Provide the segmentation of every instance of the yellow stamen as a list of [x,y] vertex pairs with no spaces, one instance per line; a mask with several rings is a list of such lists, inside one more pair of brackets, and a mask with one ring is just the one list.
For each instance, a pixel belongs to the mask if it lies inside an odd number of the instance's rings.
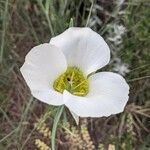
[[53,88],[57,91],[61,93],[63,93],[64,90],[66,90],[75,95],[82,96],[86,96],[88,94],[89,88],[88,80],[84,75],[82,72],[82,71],[75,67],[68,67],[67,70],[56,79],[53,84]]

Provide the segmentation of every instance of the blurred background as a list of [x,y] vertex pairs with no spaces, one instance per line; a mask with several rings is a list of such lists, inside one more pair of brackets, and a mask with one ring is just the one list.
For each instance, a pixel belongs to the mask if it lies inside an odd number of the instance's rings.
[[130,86],[130,98],[126,107],[123,113],[100,118],[84,118],[80,119],[80,124],[77,126],[66,108],[67,116],[63,115],[57,131],[57,150],[134,150],[150,150],[150,73],[150,0],[60,0],[0,0],[0,150],[50,150],[50,146],[51,130],[54,116],[57,110],[57,107],[47,105],[33,98],[30,93],[29,89],[25,83],[23,78],[20,73],[19,69],[23,63],[25,56],[32,47],[41,43],[49,42],[50,38],[59,34],[68,28],[71,17],[75,26],[83,27],[88,26],[104,37],[111,50],[111,62],[102,70],[116,72],[124,76]]

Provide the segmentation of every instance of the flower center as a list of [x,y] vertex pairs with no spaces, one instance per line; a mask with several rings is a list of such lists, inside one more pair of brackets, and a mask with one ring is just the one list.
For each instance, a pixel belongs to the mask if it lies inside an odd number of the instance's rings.
[[53,84],[53,88],[57,91],[61,93],[65,90],[69,91],[71,94],[79,96],[86,96],[88,94],[89,88],[88,80],[84,75],[82,71],[75,67],[68,67],[67,70],[56,79]]

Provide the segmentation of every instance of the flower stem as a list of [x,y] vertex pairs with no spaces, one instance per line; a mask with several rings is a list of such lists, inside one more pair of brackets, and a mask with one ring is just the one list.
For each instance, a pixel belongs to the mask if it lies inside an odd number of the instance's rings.
[[64,108],[64,105],[63,105],[59,107],[54,119],[54,121],[52,131],[51,142],[51,146],[52,150],[56,150],[55,147],[55,143],[56,131],[58,124],[59,121]]

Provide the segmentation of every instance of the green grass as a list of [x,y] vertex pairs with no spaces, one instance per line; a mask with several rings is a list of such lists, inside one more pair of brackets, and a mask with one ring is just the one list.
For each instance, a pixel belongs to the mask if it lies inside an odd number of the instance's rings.
[[[87,126],[91,139],[96,147],[108,147],[109,144],[113,144],[118,150],[122,149],[129,150],[137,149],[144,150],[148,150],[150,147],[150,143],[148,134],[149,132],[150,93],[150,41],[150,12],[148,0],[131,1],[125,1],[122,7],[118,9],[115,0],[105,1],[75,0],[77,1],[65,0],[18,0],[14,1],[2,0],[0,2],[0,123],[0,149],[17,149],[21,150],[36,149],[34,142],[34,140],[41,137],[36,129],[33,125],[45,114],[50,112],[50,116],[44,120],[51,130],[54,116],[56,112],[56,108],[42,103],[36,100],[31,96],[30,92],[21,75],[19,69],[24,61],[24,57],[31,48],[41,43],[48,42],[52,36],[57,35],[65,30],[69,25],[71,17],[72,18],[75,26],[89,26],[92,18],[97,18],[92,28],[104,37],[110,46],[112,51],[112,61],[106,69],[112,70],[113,63],[116,58],[120,58],[123,62],[128,64],[130,71],[125,77],[131,88],[129,101],[124,112],[120,114],[111,116],[107,118],[89,119],[82,119],[81,124]],[[71,135],[77,134],[81,138],[83,138],[81,134],[75,132],[67,126],[64,125],[63,122],[69,122],[72,127],[74,128],[75,123],[67,110],[63,116],[59,126],[57,140],[58,147],[62,149],[67,146],[68,150],[74,143],[68,145],[67,141],[62,138],[62,136],[66,136],[64,131]],[[127,30],[123,36],[122,42],[118,47],[108,40],[110,29],[108,26],[116,23],[123,24]],[[117,14],[120,10],[124,11],[123,15]],[[79,125],[75,130],[82,131]],[[43,139],[49,144],[50,139]]]

